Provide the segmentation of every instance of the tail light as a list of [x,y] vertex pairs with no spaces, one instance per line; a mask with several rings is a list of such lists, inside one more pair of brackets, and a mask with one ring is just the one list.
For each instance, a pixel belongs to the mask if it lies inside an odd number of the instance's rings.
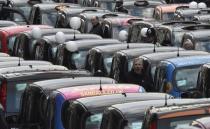
[[157,124],[155,120],[154,122],[152,122],[149,129],[157,129]]
[[6,82],[3,82],[1,86],[0,87],[0,102],[4,108],[5,110],[6,108],[6,94],[7,90],[6,86]]

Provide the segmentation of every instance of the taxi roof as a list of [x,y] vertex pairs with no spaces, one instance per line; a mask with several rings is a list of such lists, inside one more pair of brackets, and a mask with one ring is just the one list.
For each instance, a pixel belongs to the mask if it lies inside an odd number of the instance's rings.
[[[41,30],[42,36],[45,35],[50,34],[48,35],[52,35],[58,32],[63,32],[64,34],[67,33],[73,34],[75,31],[76,34],[81,33],[77,30],[70,29],[68,28],[69,29],[65,28],[40,28]],[[26,34],[32,36],[32,30],[28,30],[30,31],[26,31],[19,34]]]
[[13,67],[1,68],[0,71],[1,74],[10,73],[25,72],[33,72],[38,71],[36,72],[41,71],[54,71],[58,70],[56,71],[60,70],[58,71],[64,70],[68,70],[66,67],[58,65],[31,65],[29,66],[21,66]]
[[41,11],[48,11],[52,10],[56,11],[55,8],[56,6],[60,6],[64,5],[65,6],[69,6],[67,5],[71,6],[71,4],[69,3],[41,3],[39,4],[33,5],[33,7],[37,7],[40,8]]
[[[136,114],[136,113],[144,115],[146,110],[147,109],[152,106],[156,107],[157,106],[164,106],[165,104],[165,100],[150,100],[146,101],[135,102],[120,104],[112,105],[112,107],[116,109],[126,116],[127,116],[131,114]],[[205,103],[209,102],[209,99],[168,99],[167,101],[167,105],[177,105],[190,104],[201,103]],[[141,110],[141,114],[140,112]]]
[[[94,34],[77,34],[75,35],[76,39],[76,40],[83,39],[102,39],[102,37],[98,35]],[[55,35],[52,35],[48,36],[44,36],[43,35],[42,40],[45,39],[50,40],[48,41],[55,42],[56,40]],[[64,35],[66,40],[66,41],[74,39],[74,34],[66,34]]]
[[[95,46],[98,46],[106,44],[106,45],[117,44],[121,44],[123,43],[118,40],[114,39],[86,39],[88,40],[83,40],[73,41],[69,41],[71,42],[75,42],[78,49],[89,48],[91,48]],[[67,44],[68,42],[64,43]]]
[[136,20],[138,19],[142,21],[143,19],[138,18],[130,15],[131,16],[125,17],[113,17],[105,18],[104,21],[108,21],[111,22],[112,26],[113,25],[128,26],[129,24],[129,22],[128,21],[133,19]]
[[25,59],[17,57],[7,56],[0,56],[0,62],[4,62],[15,61],[19,61],[20,60],[21,61]]
[[70,70],[64,70],[66,71],[61,70],[58,70],[54,71],[39,71],[28,72],[14,73],[10,73],[1,75],[0,79],[1,78],[7,79],[7,81],[11,81],[28,80],[32,80],[37,81],[41,79],[43,80],[50,79],[54,78],[54,79],[66,77],[73,77],[82,76],[86,76],[90,75],[89,73],[85,71],[78,73],[73,72]]
[[150,113],[155,113],[157,117],[159,117],[161,119],[177,117],[182,116],[188,116],[197,115],[210,114],[209,110],[210,106],[210,103],[208,102],[206,103],[202,103],[198,104],[193,103],[188,105],[175,105],[164,107],[153,107],[150,111]]
[[[143,48],[154,47],[154,46],[153,44],[141,43],[132,43],[126,44],[126,43],[124,44],[116,44],[112,45],[100,46],[92,48],[92,50],[100,51],[104,53],[112,53],[120,50],[127,49],[139,48]],[[128,47],[130,48],[127,48]]]
[[93,96],[102,95],[110,94],[123,93],[129,93],[138,92],[136,91],[140,92],[138,93],[145,92],[144,88],[138,85],[132,84],[97,84],[93,85],[87,85],[80,87],[82,86],[71,87],[63,88],[56,90],[62,94],[66,100],[69,99],[75,99],[83,97]]
[[20,64],[20,66],[33,65],[50,65],[53,63],[46,61],[40,61],[36,60],[38,61],[30,60],[22,60],[20,62],[18,61],[1,62],[0,64],[0,68],[12,67],[19,66],[19,62]]
[[118,94],[106,95],[90,97],[78,99],[75,101],[77,101],[82,104],[89,110],[94,110],[92,109],[108,106],[119,103],[119,104],[124,103],[132,102],[137,101],[155,100],[160,100],[165,99],[166,95],[167,95],[168,98],[173,98],[173,97],[164,93],[126,93],[126,95],[122,94]]
[[195,56],[181,57],[168,59],[164,60],[171,63],[176,67],[181,67],[190,66],[201,65],[207,63],[209,63],[210,61],[210,55],[203,55],[199,56]]
[[[161,52],[157,53],[152,53],[143,55],[138,58],[144,58],[153,62],[154,60],[154,62],[158,62],[162,60],[172,58],[176,58],[177,56],[177,52]],[[186,50],[188,51],[179,51],[179,57],[188,56],[204,55],[208,55],[209,54],[208,52],[200,51],[190,50]]]
[[[103,77],[78,77],[74,78],[68,78],[58,79],[54,79],[42,81],[40,81],[32,83],[32,86],[41,87],[39,88],[46,89],[56,89],[64,87],[76,86],[85,85],[104,83],[115,83],[115,80],[111,78]],[[78,70],[74,71],[77,72],[78,72]]]
[[12,21],[4,20],[0,20],[0,27],[4,27],[13,26],[19,25],[18,24]]
[[199,40],[197,41],[202,40],[210,40],[209,33],[210,33],[210,29],[209,31],[210,27],[209,26],[209,29],[194,30],[190,30],[192,31],[186,33],[185,35],[190,35],[191,36],[192,35],[194,39]]
[[[160,52],[166,52],[177,51],[177,47],[166,47],[162,46],[164,47],[157,47],[155,48],[156,52],[152,51],[155,49],[153,48],[139,48],[131,49],[121,50],[116,53],[119,53],[123,55],[125,55],[129,58],[135,57],[145,54]],[[180,50],[185,50],[181,48]]]
[[45,28],[52,28],[52,26],[44,25],[20,25],[16,26],[12,26],[0,28],[0,31],[2,31],[6,32],[10,35],[17,34],[21,32],[30,30],[34,28],[34,27]]
[[175,12],[177,8],[177,7],[184,6],[190,6],[187,4],[164,4],[156,6],[156,8],[160,9],[162,13],[166,13]]

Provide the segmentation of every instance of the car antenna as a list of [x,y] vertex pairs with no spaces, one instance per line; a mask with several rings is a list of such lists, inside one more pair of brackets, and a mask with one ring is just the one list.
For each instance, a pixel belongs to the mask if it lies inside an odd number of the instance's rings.
[[18,59],[19,57],[18,62],[18,66],[22,65],[20,63],[21,58],[20,60],[20,50],[18,50]]
[[125,96],[123,97],[127,97],[127,95],[125,92],[121,94]]
[[127,49],[131,48],[129,47],[129,43],[127,43]]
[[177,57],[179,57],[180,56],[179,51],[179,45],[177,45],[178,48],[177,53]]
[[167,106],[167,95],[165,95],[165,105],[163,106]]
[[102,91],[103,89],[102,88],[101,81],[101,77],[100,79],[100,86],[99,90]]
[[32,65],[29,65],[30,68],[32,68]]

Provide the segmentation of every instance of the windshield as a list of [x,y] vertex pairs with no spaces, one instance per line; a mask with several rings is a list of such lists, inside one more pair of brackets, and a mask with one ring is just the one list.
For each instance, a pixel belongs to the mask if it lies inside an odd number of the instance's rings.
[[24,4],[24,5],[17,7],[19,10],[20,8],[20,10],[28,20],[30,14],[31,8],[31,6],[27,4]]
[[133,59],[129,59],[128,62],[128,71],[131,71],[133,64]]
[[7,103],[6,101],[7,106],[6,109],[7,107],[7,112],[16,113],[14,112],[19,112],[21,97],[24,91],[28,84],[26,83],[28,82],[24,82],[22,83],[9,83],[7,89]]
[[85,129],[99,129],[101,124],[102,118],[102,113],[96,113],[98,114],[94,114],[90,116],[86,119],[86,122]]
[[72,53],[71,60],[71,61],[75,63],[72,63],[75,65],[77,69],[84,69],[85,65],[86,57],[88,53],[88,51],[80,51]]
[[181,44],[182,38],[184,34],[184,32],[174,32],[173,35],[174,36],[173,39],[173,43],[172,44],[176,46],[180,46]]
[[110,55],[105,57],[104,58],[104,65],[106,70],[108,74],[110,73],[112,62],[112,58],[114,58]]
[[55,25],[57,18],[57,13],[55,12],[46,12],[42,14],[42,24],[47,25],[55,26]]
[[199,70],[199,66],[195,67],[190,67],[186,68],[178,69],[175,74],[175,82],[177,86],[181,91],[185,91],[189,89],[195,88],[197,83],[197,79]]
[[166,21],[171,20],[175,19],[174,18],[174,12],[169,12],[171,13],[163,13],[162,18],[162,20]]
[[130,115],[132,116],[128,117],[127,116],[128,124],[126,124],[126,127],[125,125],[123,129],[141,129],[143,121],[142,120],[144,119],[141,119],[137,116],[139,115]]
[[187,116],[179,117],[171,118],[163,119],[159,120],[157,124],[158,128],[156,129],[175,129],[179,126],[190,125],[190,124],[192,121],[201,117],[205,115],[198,115],[196,116]]
[[12,54],[14,43],[16,38],[16,34],[15,36],[10,36],[8,39],[8,45],[7,43],[8,53],[11,54]]
[[100,7],[111,11],[114,11],[115,3],[113,2],[109,2],[104,0],[102,1],[101,2]]
[[128,14],[133,15],[131,16],[136,16],[148,18],[152,18],[153,16],[154,8],[149,8],[141,7],[133,6],[129,6],[127,7],[126,5],[126,9],[128,9]]
[[113,29],[112,35],[113,33],[113,39],[119,39],[119,32],[122,30],[126,30],[128,33],[128,26],[124,26],[126,25],[122,26],[121,25],[119,26],[113,26],[112,31]]
[[210,52],[210,42],[208,41],[204,42],[206,41],[195,43],[195,50],[198,50]]

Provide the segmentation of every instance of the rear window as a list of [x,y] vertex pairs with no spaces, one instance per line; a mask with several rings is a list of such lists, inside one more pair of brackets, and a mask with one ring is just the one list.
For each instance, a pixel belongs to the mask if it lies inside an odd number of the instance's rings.
[[8,83],[7,92],[7,99],[6,103],[7,105],[6,109],[7,107],[7,112],[19,112],[20,103],[21,97],[24,91],[28,84],[25,82],[21,83]]
[[196,116],[187,116],[172,118],[163,119],[159,120],[157,124],[158,128],[159,129],[174,129],[178,127],[179,126],[186,125],[190,125],[193,120],[206,116],[204,115],[198,115]]

